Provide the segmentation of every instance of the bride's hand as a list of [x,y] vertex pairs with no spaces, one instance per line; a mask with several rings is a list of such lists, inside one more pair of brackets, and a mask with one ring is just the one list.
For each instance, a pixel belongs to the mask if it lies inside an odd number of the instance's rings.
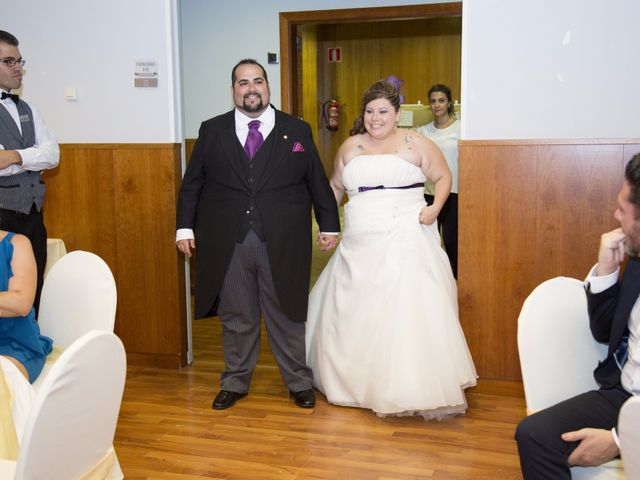
[[436,221],[438,214],[437,210],[431,205],[427,205],[421,209],[419,216],[419,223],[426,225],[431,225]]

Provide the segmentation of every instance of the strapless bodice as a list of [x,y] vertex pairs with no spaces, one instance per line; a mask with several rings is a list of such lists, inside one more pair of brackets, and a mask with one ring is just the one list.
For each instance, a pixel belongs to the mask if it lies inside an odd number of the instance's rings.
[[342,180],[350,198],[358,193],[358,187],[369,187],[383,185],[387,187],[397,187],[410,185],[425,181],[426,179],[420,168],[406,160],[394,154],[376,154],[374,155],[360,155],[352,158],[344,168],[342,175]]

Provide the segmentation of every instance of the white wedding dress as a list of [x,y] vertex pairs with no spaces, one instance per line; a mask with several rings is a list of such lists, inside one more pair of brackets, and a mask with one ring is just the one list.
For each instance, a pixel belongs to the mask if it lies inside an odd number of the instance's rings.
[[[426,226],[419,223],[419,212],[425,205],[422,187],[403,189],[388,189],[426,181],[421,169],[398,156],[386,154],[356,156],[345,166],[342,179],[350,199],[344,206],[344,230],[341,241],[310,294],[306,335],[307,361],[314,373],[314,384],[332,404],[368,408],[380,415],[422,415],[427,419],[444,417],[465,412],[467,406],[463,389],[476,384],[477,375],[458,319],[457,290],[448,259],[441,246],[436,224]],[[358,187],[374,187],[382,185],[388,188],[359,192]]]

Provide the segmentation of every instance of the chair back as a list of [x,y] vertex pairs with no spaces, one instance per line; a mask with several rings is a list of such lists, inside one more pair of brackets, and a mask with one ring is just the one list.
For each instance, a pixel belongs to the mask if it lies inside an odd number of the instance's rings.
[[584,392],[598,388],[593,376],[593,371],[599,362],[606,354],[606,346],[598,344],[593,338],[590,331],[586,299],[583,282],[573,278],[557,277],[541,283],[525,300],[518,319],[518,346],[527,408],[530,412],[537,411]]
[[635,396],[628,399],[623,406],[619,415],[617,431],[619,436],[621,456],[623,463],[625,472],[628,479],[640,479],[640,397]]
[[83,251],[73,251],[64,256],[54,264],[44,282],[42,291],[38,323],[42,334],[51,337],[56,345],[65,348],[84,334],[94,329],[112,332],[114,328],[117,299],[116,286],[112,273],[107,264],[98,256],[92,253]]
[[65,479],[80,478],[96,467],[111,451],[125,381],[126,361],[124,348],[119,338],[113,333],[95,330],[85,334],[69,346],[53,366],[36,397],[30,418],[26,425],[17,461],[15,479],[20,480],[43,479]]

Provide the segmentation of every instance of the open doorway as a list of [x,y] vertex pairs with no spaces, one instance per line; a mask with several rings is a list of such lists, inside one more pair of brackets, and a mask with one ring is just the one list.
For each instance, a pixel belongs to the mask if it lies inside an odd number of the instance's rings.
[[[450,3],[371,8],[280,13],[281,93],[281,108],[294,115],[302,117],[311,125],[325,169],[330,176],[333,168],[333,159],[339,146],[346,137],[359,110],[360,95],[373,81],[393,75],[403,81],[401,91],[406,103],[426,102],[426,92],[432,83],[444,83],[450,86],[455,100],[460,99],[461,65],[461,34],[462,2]],[[331,99],[339,100],[340,108],[338,129],[328,130],[323,121],[323,106]],[[329,48],[340,48],[339,62],[329,57]]]

